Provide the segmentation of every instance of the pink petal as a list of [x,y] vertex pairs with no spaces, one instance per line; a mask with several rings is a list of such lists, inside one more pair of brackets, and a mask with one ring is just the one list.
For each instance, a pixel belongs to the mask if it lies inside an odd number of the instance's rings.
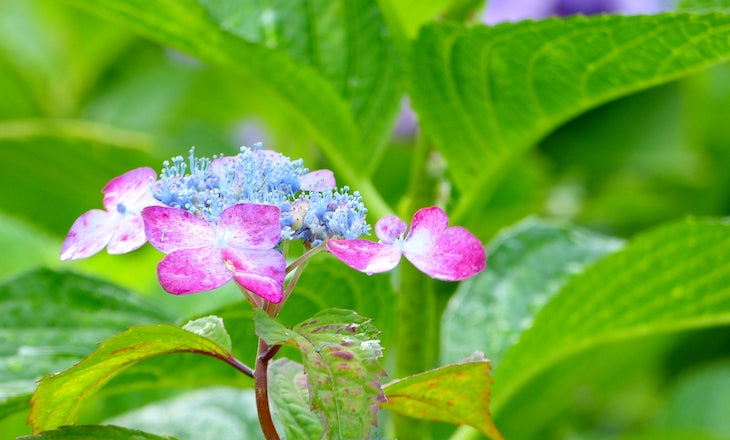
[[156,174],[154,170],[147,167],[132,170],[111,180],[102,191],[104,195],[104,207],[111,212],[118,212],[118,205],[121,204],[127,208],[131,208],[137,212],[146,206],[157,205],[162,204],[153,197],[151,186],[156,179]]
[[392,244],[395,240],[406,232],[407,228],[407,224],[402,221],[397,217],[390,215],[382,218],[378,220],[375,226],[375,231],[376,235],[382,243]]
[[324,169],[310,172],[300,177],[300,188],[304,190],[313,191],[323,191],[336,188],[336,183],[334,175],[331,170]]
[[197,217],[183,209],[157,206],[153,206],[143,209],[142,214],[147,238],[154,247],[166,254],[178,249],[202,247],[213,243],[215,237],[211,224],[204,219]]
[[158,265],[158,278],[161,285],[167,292],[178,295],[190,294],[214,289],[223,285],[230,281],[233,277],[223,260],[221,250],[212,246],[196,248],[175,250],[165,257]]
[[385,272],[394,268],[400,260],[401,256],[401,251],[395,246],[388,244],[377,243],[360,239],[353,239],[349,240],[331,240],[327,241],[327,248],[333,255],[346,264],[351,267],[362,272],[369,274]]
[[143,219],[141,215],[127,215],[120,215],[120,219],[107,246],[107,252],[110,254],[123,254],[139,248],[145,244],[147,240],[145,232],[145,227]]
[[237,204],[223,210],[216,226],[225,232],[226,242],[233,247],[247,249],[271,249],[279,243],[281,234],[280,219],[280,211],[278,207],[271,205],[249,204]]
[[236,156],[223,156],[214,160],[210,163],[209,168],[212,172],[219,176],[224,177],[227,170],[231,163],[236,160]]
[[221,252],[229,270],[233,271],[234,280],[248,290],[261,297],[274,303],[279,303],[283,297],[283,289],[286,272],[286,261],[281,253],[273,249],[265,250],[256,250],[225,248]]
[[407,259],[418,269],[436,279],[448,281],[456,281],[471,277],[484,269],[486,265],[486,254],[483,246],[479,240],[467,230],[459,226],[448,228],[448,217],[441,209],[433,207],[420,210],[414,216],[412,229],[404,245],[404,253]]
[[120,217],[119,215],[100,210],[90,210],[79,217],[72,226],[62,246],[61,253],[61,261],[85,258],[90,256],[98,252],[106,246],[111,238],[117,223]]

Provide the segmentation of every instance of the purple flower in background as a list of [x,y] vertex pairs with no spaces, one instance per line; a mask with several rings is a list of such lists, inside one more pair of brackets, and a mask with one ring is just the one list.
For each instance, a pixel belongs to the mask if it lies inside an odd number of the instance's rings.
[[649,14],[656,13],[669,9],[668,0],[490,0],[483,16],[483,22],[490,25],[505,21],[517,21],[530,18],[537,19],[553,16],[566,16],[576,14],[618,13],[625,14]]
[[226,284],[232,279],[251,292],[275,304],[282,300],[286,266],[286,262],[282,254],[274,248],[280,242],[280,210],[276,206],[255,204],[236,204],[222,211],[218,219],[211,221],[198,217],[183,209],[155,206],[144,209],[142,214],[148,239],[155,248],[167,254],[158,265],[158,277],[161,285],[168,292],[174,294],[188,294],[210,290]]
[[120,254],[132,251],[142,246],[146,240],[141,212],[145,207],[163,204],[153,197],[152,186],[156,178],[155,170],[146,167],[132,170],[111,180],[102,191],[104,195],[103,204],[106,210],[90,210],[79,217],[72,226],[63,244],[61,252],[61,261],[85,258],[95,254],[106,246],[109,254]]
[[408,226],[395,216],[387,216],[379,220],[375,227],[376,234],[380,241],[376,243],[362,239],[342,240],[328,240],[327,247],[331,253],[350,267],[369,274],[389,271],[397,265],[403,255],[418,269],[436,279],[448,281],[456,281],[471,277],[486,268],[486,254],[483,246],[475,236],[461,226],[448,227],[448,217],[439,207],[429,207],[417,211],[413,217],[411,231],[403,238]]

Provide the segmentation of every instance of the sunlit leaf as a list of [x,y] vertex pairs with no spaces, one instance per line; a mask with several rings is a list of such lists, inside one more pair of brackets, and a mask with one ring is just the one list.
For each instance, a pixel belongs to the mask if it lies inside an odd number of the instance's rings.
[[108,382],[125,368],[145,359],[164,354],[177,353],[193,353],[214,357],[229,363],[235,363],[227,349],[210,339],[174,326],[161,324],[162,325],[135,326],[103,342],[98,349],[77,364],[61,373],[49,375],[42,379],[32,398],[32,408],[29,420],[35,432],[52,429],[63,425],[75,423],[83,404]]
[[190,321],[183,326],[183,329],[202,336],[215,342],[230,353],[232,349],[232,344],[231,339],[225,328],[223,320],[217,316],[212,315]]
[[302,365],[287,359],[278,359],[270,364],[269,371],[270,397],[276,409],[277,416],[280,421],[286,438],[295,439],[320,439],[324,432],[323,422],[321,418],[311,407],[307,379]]
[[569,356],[609,342],[650,335],[656,335],[696,328],[704,328],[730,323],[730,223],[720,221],[688,220],[659,228],[638,237],[623,249],[604,258],[570,280],[537,315],[531,328],[524,332],[519,342],[508,350],[495,374],[493,409],[496,416],[504,407],[520,404],[512,399],[538,375]]
[[387,400],[381,404],[381,408],[387,409],[396,413],[414,418],[446,422],[458,425],[468,425],[476,428],[491,439],[503,439],[491,420],[489,406],[492,381],[489,373],[490,363],[483,360],[450,365],[395,381],[383,386]]
[[464,281],[450,300],[442,318],[442,364],[459,362],[475,350],[481,350],[495,366],[499,364],[506,350],[518,341],[522,332],[531,326],[534,316],[571,277],[581,272],[592,263],[603,256],[620,248],[622,241],[584,230],[536,219],[531,217],[500,233],[487,248],[489,258],[487,270],[472,279]]
[[371,320],[358,315],[354,312],[340,309],[329,309],[318,313],[306,321],[289,330],[258,309],[255,316],[257,334],[270,345],[285,344],[296,347],[301,351],[311,394],[311,406],[320,411],[324,419],[327,438],[334,439],[367,438],[377,421],[377,405],[384,398],[379,379],[385,374],[377,359],[382,356],[382,349],[377,338],[378,330],[371,324]]
[[462,196],[453,212],[456,221],[478,211],[474,207],[485,203],[508,164],[553,129],[578,113],[614,98],[671,80],[729,58],[730,15],[661,14],[654,16],[612,16],[608,15],[501,24],[493,27],[479,26],[470,28],[448,24],[434,24],[423,27],[414,47],[411,70],[413,74],[412,101],[428,134],[448,161],[452,177]]
[[81,426],[67,426],[51,431],[46,431],[35,435],[22,437],[18,440],[133,440],[176,440],[172,437],[163,437],[136,430],[132,430],[115,426],[105,426],[83,425]]

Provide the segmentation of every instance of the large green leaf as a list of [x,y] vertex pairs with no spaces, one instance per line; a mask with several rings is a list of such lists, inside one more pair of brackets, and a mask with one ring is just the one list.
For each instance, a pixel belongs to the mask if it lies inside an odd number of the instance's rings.
[[502,408],[520,404],[514,400],[516,393],[529,385],[533,379],[569,356],[613,341],[730,323],[730,223],[710,220],[689,220],[662,227],[637,238],[622,250],[606,257],[571,279],[537,315],[531,328],[524,332],[519,342],[508,350],[495,374],[495,386],[493,392],[493,411],[497,414]]
[[489,402],[492,380],[489,374],[490,366],[489,361],[479,360],[444,367],[394,381],[383,387],[387,399],[380,407],[399,414],[420,419],[448,422],[457,425],[471,425],[492,439],[496,440],[502,437],[490,418]]
[[448,161],[452,177],[462,196],[454,211],[455,222],[478,211],[474,207],[485,203],[508,164],[557,126],[576,114],[611,99],[679,77],[730,57],[730,15],[717,13],[705,15],[681,14],[664,14],[653,16],[599,16],[506,23],[493,27],[480,26],[471,28],[447,24],[433,24],[423,28],[413,50],[411,90],[413,104],[419,115],[425,130]]
[[[109,381],[127,367],[143,360],[164,354],[177,353],[190,353],[206,355],[222,360],[235,366],[237,362],[231,355],[227,349],[205,336],[170,325],[161,325],[135,326],[103,342],[93,353],[71,368],[60,373],[46,376],[41,381],[32,398],[32,408],[29,420],[35,432],[53,429],[63,425],[75,423],[83,405],[88,400]],[[221,325],[207,319],[209,326]],[[201,334],[200,327],[188,324],[188,328],[196,328]],[[171,374],[176,370],[172,369],[166,373]]]
[[163,437],[136,430],[132,430],[115,426],[105,426],[84,425],[80,426],[66,426],[55,430],[42,432],[36,435],[22,437],[17,440],[176,440],[171,437]]
[[473,278],[462,283],[450,300],[442,318],[442,364],[456,363],[477,350],[484,352],[494,366],[498,366],[506,350],[518,341],[521,333],[531,325],[536,314],[565,284],[570,278],[601,257],[620,248],[622,244],[620,240],[607,237],[581,229],[530,218],[500,233],[487,248],[489,259],[487,270]]
[[378,331],[369,320],[351,311],[339,309],[329,309],[320,312],[291,329],[284,327],[259,309],[255,315],[257,334],[270,345],[285,344],[296,347],[301,351],[310,391],[311,405],[323,414],[326,436],[330,439],[367,439],[377,421],[377,407],[384,397],[379,380],[385,373],[377,361],[382,355],[381,343],[377,338]]
[[226,30],[246,40],[285,51],[297,61],[312,67],[334,87],[340,97],[348,102],[359,130],[359,136],[363,148],[351,150],[353,163],[371,163],[385,144],[401,93],[398,84],[398,74],[394,48],[388,36],[377,2],[369,0],[276,0],[264,3],[229,0],[197,0],[215,20]]
[[[68,0],[128,26],[160,43],[174,47],[207,62],[230,68],[242,74],[254,87],[262,85],[275,92],[281,101],[281,108],[298,119],[343,179],[362,193],[371,210],[381,214],[390,211],[367,178],[368,167],[352,160],[353,156],[373,160],[379,155],[369,155],[373,146],[366,144],[385,141],[388,127],[398,108],[398,88],[396,82],[394,51],[385,35],[386,31],[377,9],[373,9],[371,2],[338,2],[343,11],[328,18],[339,24],[332,35],[343,34],[347,36],[347,47],[337,52],[347,59],[346,65],[340,59],[336,65],[328,65],[328,72],[337,72],[331,77],[293,56],[304,52],[295,48],[293,55],[281,49],[271,48],[265,33],[276,36],[276,41],[293,41],[291,37],[283,38],[278,34],[287,29],[279,23],[282,18],[301,23],[314,23],[314,18],[305,15],[308,2],[304,2],[302,8],[292,8],[288,2],[279,10],[271,10],[258,17],[258,31],[265,30],[263,40],[266,44],[243,39],[226,29],[252,30],[240,23],[220,23],[211,18],[208,10],[193,0],[165,0],[151,3],[140,0],[106,0],[100,1]],[[208,3],[214,6],[212,15],[222,18],[238,3]],[[313,34],[306,41],[317,50],[323,49],[321,38],[326,38],[330,45],[335,37],[326,33],[321,36]],[[379,54],[374,60],[370,58],[371,45],[375,45]],[[313,65],[320,66],[326,59],[319,56],[305,59],[320,60]],[[333,76],[341,79],[339,85],[329,81]],[[239,18],[245,10],[235,12]],[[374,132],[363,137],[368,129]]]
[[39,270],[8,281],[0,286],[0,308],[3,312],[0,316],[0,415],[20,410],[27,410],[27,405],[19,405],[14,396],[27,396],[35,389],[37,380],[50,372],[59,371],[69,367],[93,350],[98,342],[132,325],[173,321],[170,316],[156,309],[154,305],[125,290],[105,282],[70,273],[61,273],[48,270]]

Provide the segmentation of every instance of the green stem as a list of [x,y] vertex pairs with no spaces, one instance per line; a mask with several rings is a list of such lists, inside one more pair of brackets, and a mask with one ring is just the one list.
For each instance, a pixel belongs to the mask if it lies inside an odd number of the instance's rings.
[[[396,313],[397,314],[395,336],[397,343],[395,366],[396,377],[400,378],[419,373],[432,368],[435,364],[438,352],[438,337],[437,332],[439,315],[434,282],[405,261],[400,267],[401,280]],[[432,204],[434,199],[435,182],[431,179],[426,170],[426,162],[430,150],[426,142],[421,138],[417,144],[413,157],[407,198],[401,218],[409,218],[418,208]],[[399,440],[422,440],[431,438],[428,422],[400,416],[395,416],[394,420],[396,435]]]

